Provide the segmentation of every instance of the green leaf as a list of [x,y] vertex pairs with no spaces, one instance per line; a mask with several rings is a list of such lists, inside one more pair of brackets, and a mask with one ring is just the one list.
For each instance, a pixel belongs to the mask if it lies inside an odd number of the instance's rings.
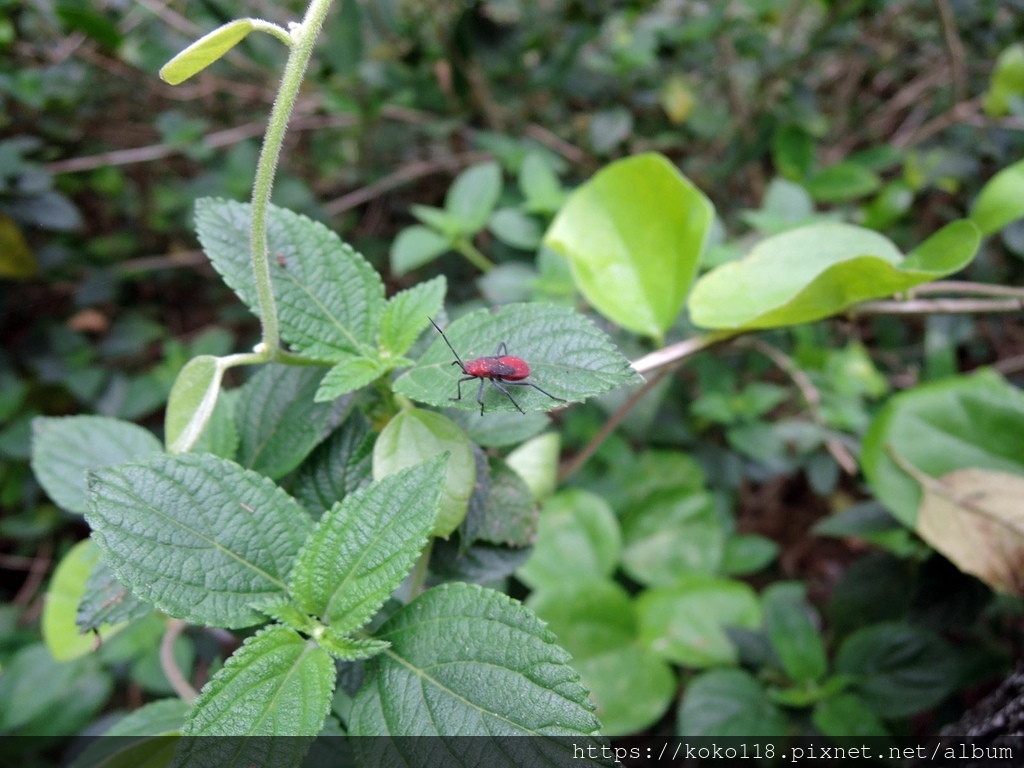
[[131,712],[103,734],[103,738],[93,739],[71,764],[69,768],[165,768],[171,762],[178,739],[166,738],[178,734],[190,704],[176,698],[153,701]]
[[993,372],[983,370],[970,375],[918,386],[891,398],[872,422],[864,438],[861,456],[862,470],[876,497],[905,525],[914,528],[922,495],[920,485],[893,460],[892,453],[927,475],[938,478],[960,469],[976,468],[1024,475],[1024,458],[1022,454],[1020,435],[1024,434],[1024,394]]
[[904,259],[893,243],[878,233],[848,224],[828,223],[799,228],[763,240],[741,260],[727,263],[703,276],[695,285],[689,303],[693,323],[707,328],[740,330],[786,326],[808,322],[833,315],[858,302],[886,296],[959,271],[971,261],[980,243],[978,230],[970,221],[960,220],[945,226]]
[[984,236],[992,235],[1010,223],[1024,216],[1024,161],[1019,161],[996,174],[983,186],[970,211],[970,218],[975,224]]
[[853,677],[853,686],[868,707],[882,718],[898,718],[912,715],[937,704],[955,688],[958,678],[958,666],[956,658],[945,642],[926,630],[895,622],[875,625],[861,630],[848,637],[839,648],[835,662],[835,672]]
[[235,459],[239,445],[239,436],[235,422],[235,410],[240,389],[233,390],[222,390],[217,398],[211,417],[191,451],[196,452],[207,452],[231,460]]
[[[469,543],[478,540],[513,547],[527,547],[533,543],[537,535],[537,506],[529,488],[518,473],[508,466],[506,462],[493,457],[489,464],[488,481],[482,514],[477,517],[472,526],[469,514],[459,534]],[[480,481],[478,468],[477,485]]]
[[624,570],[640,583],[652,585],[667,585],[675,583],[680,576],[695,573],[713,573],[718,571],[723,557],[726,536],[714,506],[713,498],[707,493],[693,493],[687,490],[667,490],[651,494],[628,511],[622,523],[624,547],[622,562]]
[[756,628],[761,624],[761,612],[756,593],[746,583],[717,577],[695,575],[680,578],[673,586],[651,589],[641,593],[636,603],[640,624],[640,635],[645,645],[667,661],[696,668],[737,664],[737,651],[725,631],[727,627]]
[[477,412],[449,409],[446,414],[461,428],[473,442],[483,447],[502,447],[521,444],[543,431],[551,425],[550,418],[543,413],[533,412],[524,415],[514,411],[489,411],[480,416]]
[[676,690],[675,676],[668,665],[639,643],[635,611],[628,594],[622,587],[610,581],[600,579],[584,584],[568,584],[531,595],[530,605],[556,635],[558,642],[572,654],[572,666],[580,673],[582,681],[590,690],[605,735],[629,734],[642,730],[660,719],[671,703]]
[[561,440],[558,432],[549,432],[528,440],[510,453],[506,460],[508,464],[524,481],[530,490],[535,500],[541,501],[555,491],[557,483],[558,462],[561,446]]
[[279,478],[294,469],[337,426],[348,402],[314,402],[314,396],[319,390],[324,373],[321,368],[270,364],[263,367],[240,389],[234,416],[240,437],[239,464],[272,478]]
[[[234,759],[224,765],[241,766],[252,764],[291,765],[296,754],[302,756],[322,727],[330,706],[336,673],[332,658],[311,640],[306,640],[292,630],[281,627],[269,627],[247,639],[205,686],[191,708],[182,732],[185,737],[218,736],[276,736],[309,737],[271,740],[183,739],[174,764],[184,766],[194,757],[207,757],[202,750],[219,747]],[[248,752],[247,759],[239,752]]]
[[541,590],[569,583],[588,583],[611,575],[617,566],[622,545],[618,522],[613,511],[601,497],[581,489],[569,489],[550,497],[543,505],[539,519],[539,528],[532,556],[516,575],[532,588]]
[[783,177],[792,181],[802,181],[810,172],[814,164],[815,149],[813,137],[802,127],[791,123],[782,125],[774,131],[772,138],[772,158],[776,168]]
[[[556,397],[576,402],[620,386],[638,383],[641,379],[610,341],[591,321],[570,308],[544,304],[510,304],[493,313],[481,310],[459,318],[444,331],[463,361],[494,354],[500,342],[506,342],[509,355],[520,356],[531,368],[530,380]],[[439,337],[426,351],[415,366],[396,380],[394,387],[396,393],[436,406],[451,406],[451,400],[457,393],[456,381],[463,375],[452,363],[452,353]],[[524,411],[549,410],[560,403],[531,387],[512,386],[509,391]],[[485,410],[516,411],[504,395],[487,385],[483,392]],[[466,410],[480,410],[473,397],[476,382],[468,382],[462,400],[456,401],[456,407]]]
[[162,80],[172,85],[177,85],[205,69],[211,64],[218,60],[245,38],[254,28],[253,19],[239,19],[227,23],[208,33],[179,53],[160,69],[159,74]]
[[291,488],[294,495],[316,519],[326,510],[355,490],[369,483],[372,478],[372,453],[374,440],[365,417],[354,409],[344,423],[302,463],[292,481]]
[[375,613],[411,570],[433,527],[444,482],[447,461],[445,457],[437,457],[390,475],[372,485],[350,494],[326,513],[300,553],[293,572],[291,590],[297,605],[307,612],[320,617],[338,633],[350,633],[362,627]]
[[708,671],[692,679],[688,685],[679,712],[677,733],[683,737],[706,736],[725,736],[782,738],[788,733],[788,723],[785,714],[772,702],[759,682],[746,671],[738,669]]
[[[366,681],[355,698],[350,717],[350,734],[358,736],[582,736],[596,735],[599,724],[576,673],[568,666],[569,654],[555,644],[553,636],[531,612],[505,595],[471,585],[454,584],[433,588],[391,617],[376,634],[377,639],[391,641],[392,647],[366,664]],[[468,753],[478,754],[491,745],[475,739],[445,742],[450,764],[483,765],[509,765],[508,760],[470,759]],[[388,764],[374,750],[418,749],[415,744],[379,739],[355,739],[352,744],[361,765]],[[547,749],[559,754],[561,765],[572,748],[561,740],[525,739],[514,764],[535,763]]]
[[[293,212],[271,206],[268,218],[268,233],[273,291],[277,302],[282,337],[302,354],[326,361],[336,361],[341,353],[362,353],[373,348],[379,321],[384,308],[384,287],[378,274],[364,258],[323,225]],[[196,203],[196,225],[200,242],[216,270],[253,312],[258,314],[259,308],[249,250],[250,208],[248,204],[205,197]]]
[[564,204],[566,195],[556,174],[543,154],[531,151],[523,160],[518,172],[518,186],[525,199],[526,211],[553,214]]
[[329,403],[342,396],[348,394],[373,382],[386,372],[387,367],[380,359],[355,355],[339,355],[340,360],[322,377],[314,399],[316,403]]
[[437,232],[442,234],[449,246],[459,238],[462,231],[462,223],[457,218],[446,210],[423,205],[415,205],[410,206],[410,212],[423,223]]
[[398,471],[415,465],[446,452],[450,453],[445,484],[441,498],[440,511],[434,522],[433,535],[445,538],[459,526],[465,516],[469,499],[476,480],[476,466],[470,442],[458,426],[440,414],[416,409],[401,412],[392,419],[378,437],[373,451],[373,478],[378,481]]
[[474,234],[484,227],[500,196],[502,188],[501,169],[496,162],[491,161],[472,166],[459,174],[448,191],[445,201],[445,211],[458,221],[461,234]]
[[655,154],[644,154],[610,164],[571,194],[545,236],[544,244],[569,258],[577,286],[591,305],[608,318],[630,330],[658,339],[674,324],[690,288],[714,215],[713,205],[665,157]]
[[93,634],[79,634],[75,619],[79,603],[85,592],[87,580],[90,572],[99,560],[99,551],[92,540],[88,539],[79,542],[66,553],[55,569],[46,595],[41,622],[42,636],[53,657],[59,661],[65,661],[82,656],[94,650],[104,640],[124,627],[123,623],[113,626],[107,624],[97,627],[98,637]]
[[390,252],[391,271],[400,276],[428,263],[450,250],[452,246],[450,238],[424,226],[416,225],[401,230],[392,245]]
[[773,647],[787,675],[795,683],[808,683],[820,680],[827,672],[828,662],[823,641],[810,616],[812,609],[806,600],[806,587],[800,582],[778,582],[768,587],[762,595],[762,606],[766,631]]
[[332,627],[327,627],[325,631],[316,637],[318,644],[335,658],[340,661],[354,661],[372,658],[390,647],[390,643],[369,638],[352,638],[337,630]]
[[534,252],[541,242],[543,232],[538,221],[519,209],[507,207],[499,209],[492,214],[488,223],[488,229],[503,243],[517,249]]
[[75,623],[79,630],[83,632],[97,629],[104,625],[115,625],[143,616],[151,611],[152,607],[134,595],[118,581],[109,567],[102,559],[97,559],[89,573],[84,586],[84,590],[78,603]]
[[992,117],[997,117],[1011,114],[1024,103],[1024,45],[1016,43],[1009,46],[999,54],[992,71],[990,86],[984,97],[983,108],[986,114]]
[[213,415],[220,391],[224,368],[220,359],[211,355],[201,355],[190,360],[177,376],[169,397],[165,418],[165,443],[170,454],[191,450],[196,445]]
[[440,276],[394,295],[387,303],[380,321],[379,344],[383,357],[400,357],[406,353],[429,323],[429,318],[437,314],[442,308],[447,286],[445,276]]
[[[179,454],[93,471],[89,477],[90,512],[86,514],[95,540],[117,578],[137,595],[166,613],[191,622],[231,628],[249,626],[263,619],[249,604],[262,598],[283,593],[292,564],[312,524],[307,512],[268,479],[210,454]],[[216,583],[211,587],[210,574],[216,574]]]
[[33,419],[32,469],[43,488],[56,503],[67,511],[82,514],[87,511],[85,481],[86,471],[161,452],[162,448],[159,440],[150,432],[137,425],[111,418],[96,416],[74,416],[57,418],[40,417]]
[[812,723],[822,734],[832,737],[886,737],[890,735],[875,713],[855,694],[843,693],[820,702],[816,705],[812,714]]
[[876,192],[881,186],[881,179],[870,169],[853,162],[841,162],[814,174],[806,181],[806,188],[816,201],[826,203],[839,203],[852,201]]
[[726,539],[721,566],[722,572],[727,575],[743,575],[759,571],[773,561],[778,556],[778,546],[771,540],[756,534],[733,534]]

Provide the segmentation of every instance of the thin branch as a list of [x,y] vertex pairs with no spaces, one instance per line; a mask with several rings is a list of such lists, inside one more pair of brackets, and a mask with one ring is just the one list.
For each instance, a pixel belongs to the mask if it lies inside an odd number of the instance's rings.
[[630,365],[643,376],[662,368],[673,365],[696,353],[742,333],[738,331],[716,331],[704,335],[694,336],[650,353],[638,359]]
[[848,309],[845,314],[852,317],[878,315],[920,315],[943,314],[979,314],[1024,311],[1024,298],[987,300],[979,299],[915,299],[903,301],[897,300],[884,300],[863,302]]
[[967,82],[965,66],[965,51],[964,46],[957,30],[955,16],[948,0],[935,0],[939,13],[950,65],[955,94],[958,101],[962,101],[967,93]]
[[946,293],[958,293],[972,295],[1009,297],[1024,298],[1024,288],[966,281],[936,281],[921,285],[913,289],[914,294],[919,295]]
[[582,150],[559,136],[545,127],[538,124],[530,124],[525,127],[524,133],[539,143],[560,154],[574,164],[585,164],[589,159],[588,155]]
[[53,549],[53,541],[47,537],[42,543],[34,556],[25,581],[11,602],[16,605],[28,605],[43,583],[50,568]]
[[179,697],[186,702],[192,702],[197,698],[198,693],[187,680],[177,665],[174,655],[174,644],[186,627],[186,623],[179,619],[168,619],[167,628],[161,640],[159,656],[162,669],[172,687]]

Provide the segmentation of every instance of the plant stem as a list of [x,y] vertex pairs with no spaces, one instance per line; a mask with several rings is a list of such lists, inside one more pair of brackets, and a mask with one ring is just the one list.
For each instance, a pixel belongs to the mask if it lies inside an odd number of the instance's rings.
[[302,23],[292,31],[293,46],[290,51],[278,93],[271,112],[254,180],[252,196],[252,217],[250,234],[251,256],[263,330],[263,344],[269,359],[275,359],[279,351],[279,322],[272,288],[270,258],[267,231],[267,217],[276,171],[287,126],[318,34],[331,4],[331,0],[311,0]]
[[468,238],[460,238],[454,245],[456,250],[475,266],[483,272],[488,272],[494,268],[495,264],[488,259],[485,255],[476,248]]

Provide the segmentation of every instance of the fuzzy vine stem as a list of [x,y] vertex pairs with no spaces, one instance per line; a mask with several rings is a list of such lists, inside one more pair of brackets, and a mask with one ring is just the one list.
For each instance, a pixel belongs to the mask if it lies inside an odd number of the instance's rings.
[[268,359],[276,359],[280,351],[278,313],[272,290],[270,258],[267,230],[268,210],[284,138],[293,108],[318,35],[331,4],[331,0],[311,0],[302,22],[291,29],[292,44],[280,85],[269,119],[255,175],[252,194],[252,214],[250,234],[251,255],[263,333],[263,348]]

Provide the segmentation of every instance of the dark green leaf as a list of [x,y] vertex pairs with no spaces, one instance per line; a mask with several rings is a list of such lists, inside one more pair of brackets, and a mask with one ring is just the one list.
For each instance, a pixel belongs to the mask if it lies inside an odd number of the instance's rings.
[[854,694],[844,693],[819,702],[812,713],[812,721],[815,727],[826,736],[837,737],[885,737],[889,735],[883,724],[859,696]]
[[294,495],[316,519],[326,510],[355,490],[369,483],[372,478],[372,454],[374,438],[370,433],[368,423],[362,413],[354,409],[339,429],[335,430],[328,439],[321,444],[298,469],[291,486]]
[[781,710],[772,702],[756,679],[743,669],[710,670],[689,681],[679,712],[677,733],[682,737],[694,736],[784,737],[787,731],[787,719]]
[[774,649],[787,675],[796,683],[810,683],[821,679],[827,671],[828,663],[822,638],[810,615],[812,610],[806,601],[804,584],[796,582],[777,582],[766,589],[762,595],[765,628]]
[[806,183],[807,189],[816,201],[827,203],[840,203],[854,200],[876,192],[881,186],[881,179],[868,168],[852,162],[841,162],[812,175]]
[[101,558],[94,565],[85,584],[84,592],[78,605],[75,622],[80,631],[94,630],[104,624],[115,624],[141,617],[152,610],[151,606],[139,599],[117,580],[113,573]]

